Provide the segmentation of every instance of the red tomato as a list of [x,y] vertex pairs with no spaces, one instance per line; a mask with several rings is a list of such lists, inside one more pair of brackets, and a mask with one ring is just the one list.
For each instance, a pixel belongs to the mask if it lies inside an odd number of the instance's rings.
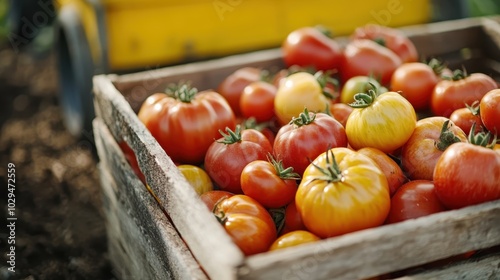
[[485,127],[493,134],[500,136],[500,89],[490,90],[481,100],[480,103],[480,113],[481,119]]
[[396,69],[392,76],[391,83],[391,90],[399,92],[404,97],[412,104],[415,110],[426,110],[430,105],[431,96],[435,86],[440,81],[438,77],[430,66],[424,63],[416,62],[411,63],[405,63]]
[[483,125],[479,111],[479,102],[475,102],[477,106],[473,104],[471,105],[466,105],[466,108],[461,108],[457,109],[450,115],[450,119],[455,125],[459,127],[468,135],[474,123],[475,125],[475,133],[482,131]]
[[294,231],[284,234],[274,241],[269,250],[272,251],[285,248],[292,247],[303,244],[317,241],[322,239],[310,232],[305,230],[297,230],[299,231]]
[[437,197],[434,189],[434,185],[432,181],[422,180],[415,180],[402,185],[391,199],[391,206],[389,214],[386,221],[388,224],[400,222],[405,220],[418,218],[447,210]]
[[332,117],[324,113],[310,113],[306,110],[288,124],[281,127],[276,136],[273,148],[273,154],[278,160],[282,160],[284,165],[293,167],[294,171],[301,175],[310,163],[310,161],[326,151],[328,148],[341,147],[347,147],[347,138],[344,127],[336,120]]
[[293,201],[286,207],[285,212],[285,220],[283,228],[280,234],[284,234],[292,231],[301,230],[306,230],[306,228],[304,224],[301,216],[297,209],[295,201]]
[[277,90],[275,86],[269,83],[262,81],[253,82],[244,88],[243,92],[240,98],[240,108],[242,116],[246,118],[254,117],[258,122],[263,122],[271,120],[275,116],[274,109],[274,100]]
[[373,24],[368,24],[361,27],[356,28],[351,36],[352,39],[368,39],[373,40],[380,43],[397,54],[399,56],[403,63],[412,62],[416,62],[418,59],[418,53],[416,48],[412,41],[402,32],[399,30],[389,27]]
[[351,113],[351,112],[355,109],[350,106],[346,104],[342,103],[337,103],[330,105],[330,111],[331,115],[345,127],[348,118]]
[[465,107],[465,104],[471,104],[476,101],[480,101],[485,94],[490,91],[497,88],[497,84],[490,76],[480,73],[474,73],[466,77],[462,72],[456,72],[454,75],[453,80],[441,80],[435,87],[431,99],[431,108],[434,114],[440,116],[449,117],[454,110]]
[[271,245],[277,238],[276,227],[270,215],[265,208],[252,198],[244,195],[235,195],[224,200],[217,204],[213,212],[224,227],[227,232],[235,243],[242,251],[247,256],[267,251]]
[[402,63],[401,59],[391,50],[382,46],[371,40],[365,39],[358,39],[348,43],[344,51],[344,58],[341,65],[340,72],[343,81],[346,81],[350,78],[356,76],[371,76],[381,81],[381,84],[385,85],[389,84],[392,76],[394,72]]
[[372,159],[382,171],[387,179],[390,192],[391,196],[408,180],[403,172],[397,163],[390,157],[385,153],[375,148],[367,147],[358,150],[357,152],[365,155]]
[[240,98],[243,92],[244,88],[253,82],[259,81],[261,78],[261,70],[253,67],[245,67],[235,71],[225,78],[219,85],[216,91],[221,94],[228,102],[231,108],[236,116],[241,116],[240,105]]
[[206,155],[204,167],[211,178],[220,189],[234,193],[242,193],[240,181],[241,172],[247,164],[255,160],[266,160],[269,153],[272,153],[272,147],[267,138],[260,132],[254,129],[246,129],[242,131],[238,125],[235,132],[231,131],[230,129],[226,129],[227,134],[223,134],[223,137],[214,142],[209,148]]
[[329,70],[339,68],[342,55],[341,49],[338,43],[324,34],[318,29],[311,27],[303,27],[289,33],[282,45],[283,56],[285,63],[288,67],[295,65],[303,67],[313,67],[317,70]]
[[267,161],[259,160],[253,161],[246,165],[241,174],[241,188],[244,194],[253,198],[266,208],[277,208],[285,206],[294,200],[296,191],[298,186],[296,180],[300,179],[299,175],[293,172],[293,168],[284,168],[282,163],[271,158]]
[[465,132],[451,122],[446,118],[437,116],[435,117],[430,117],[419,120],[413,133],[406,143],[403,145],[401,155],[401,164],[402,168],[410,179],[414,180],[419,179],[432,181],[434,169],[437,161],[444,151],[452,144],[456,142],[467,142],[467,137]]
[[138,113],[139,118],[174,162],[195,165],[202,163],[208,148],[219,135],[218,131],[227,127],[234,129],[235,125],[235,117],[227,101],[219,94],[213,91],[205,91],[197,93],[196,89],[191,89],[184,85],[172,93],[172,97],[162,93],[157,93],[150,96],[146,100],[142,105]]
[[434,181],[436,194],[442,203],[449,208],[454,209],[500,199],[500,154],[491,149],[468,143],[456,143],[452,145],[442,154],[437,163],[434,172]]
[[130,165],[133,171],[144,184],[146,183],[145,177],[141,170],[140,169],[137,159],[134,152],[126,142],[122,141],[120,143],[119,141],[119,146],[124,154],[125,158]]
[[226,191],[218,190],[211,190],[213,191],[208,191],[200,195],[201,200],[202,200],[210,211],[213,211],[214,207],[223,200],[230,197],[234,195],[235,194]]

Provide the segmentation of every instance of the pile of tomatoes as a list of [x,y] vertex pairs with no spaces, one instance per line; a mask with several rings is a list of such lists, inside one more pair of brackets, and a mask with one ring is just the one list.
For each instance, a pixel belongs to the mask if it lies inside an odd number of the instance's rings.
[[[249,67],[241,68],[225,78],[217,89],[198,91],[186,84],[174,85],[164,93],[153,94],[142,105],[138,116],[193,186],[207,206],[241,250],[247,255],[269,251],[436,213],[500,199],[500,147],[495,141],[500,134],[500,88],[490,76],[480,73],[469,74],[463,69],[449,69],[435,59],[421,63],[415,46],[404,34],[395,29],[373,25],[356,28],[347,44],[342,46],[317,28],[308,27],[292,31],[282,45],[284,62],[287,68],[270,74],[268,70]],[[138,169],[130,150],[123,146],[132,165]]]

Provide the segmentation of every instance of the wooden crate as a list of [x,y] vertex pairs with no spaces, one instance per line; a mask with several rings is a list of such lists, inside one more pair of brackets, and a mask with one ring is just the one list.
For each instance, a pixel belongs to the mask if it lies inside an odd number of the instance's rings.
[[[396,224],[364,230],[297,247],[245,257],[201,201],[174,164],[136,116],[141,103],[152,93],[163,90],[168,83],[189,80],[200,89],[215,88],[227,75],[244,66],[253,66],[268,69],[277,69],[283,66],[280,50],[276,49],[228,57],[212,61],[201,62],[125,75],[102,75],[94,77],[95,106],[97,117],[93,124],[100,162],[101,180],[104,193],[110,256],[119,278],[124,279],[247,279],[362,279],[417,266],[471,251],[500,246],[500,201],[445,212]],[[444,58],[453,67],[464,65],[471,72],[483,72],[500,81],[500,19],[475,18],[408,27],[403,29],[415,43],[420,53],[429,57]],[[475,258],[449,266],[421,272],[403,279],[487,279],[500,277],[500,253],[498,248],[480,258]],[[125,141],[134,151],[155,199],[135,175],[126,161],[118,145],[118,141]]]

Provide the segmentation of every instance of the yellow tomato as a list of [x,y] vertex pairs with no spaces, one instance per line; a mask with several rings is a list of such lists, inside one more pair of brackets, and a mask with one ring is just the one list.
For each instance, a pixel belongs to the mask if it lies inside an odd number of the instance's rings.
[[193,165],[189,165],[179,165],[178,167],[187,180],[192,186],[196,192],[200,195],[208,191],[213,190],[213,185],[211,180],[207,173],[201,168],[197,166]]
[[308,231],[302,230],[298,230],[289,232],[281,236],[273,242],[269,250],[271,251],[295,246],[306,243],[313,242],[320,240],[320,238],[312,233]]

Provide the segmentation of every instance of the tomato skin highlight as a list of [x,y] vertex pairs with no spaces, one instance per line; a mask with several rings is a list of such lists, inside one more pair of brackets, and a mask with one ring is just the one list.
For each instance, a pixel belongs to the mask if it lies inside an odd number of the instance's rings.
[[480,113],[481,119],[484,125],[491,133],[495,135],[500,136],[500,89],[490,90],[481,100],[480,103]]
[[273,242],[269,250],[270,251],[278,250],[280,249],[297,246],[303,244],[313,242],[320,240],[320,238],[312,233],[308,231],[302,230],[295,231],[289,232],[281,236]]

